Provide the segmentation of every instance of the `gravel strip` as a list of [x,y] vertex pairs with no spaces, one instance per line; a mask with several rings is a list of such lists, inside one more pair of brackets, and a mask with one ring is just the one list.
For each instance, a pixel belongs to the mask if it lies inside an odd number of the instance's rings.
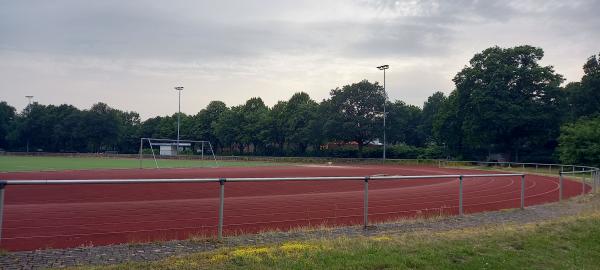
[[247,235],[225,238],[223,244],[208,240],[184,241],[174,241],[138,244],[124,244],[108,246],[86,247],[67,249],[53,249],[33,251],[4,253],[0,255],[0,269],[35,269],[58,268],[80,265],[104,265],[135,261],[146,261],[157,260],[172,256],[204,251],[210,251],[224,246],[229,247],[248,245],[259,245],[320,238],[333,238],[343,236],[371,236],[383,234],[399,234],[409,232],[426,230],[439,231],[488,225],[496,225],[506,223],[526,223],[547,220],[565,216],[575,215],[584,211],[600,209],[600,196],[589,195],[582,198],[577,198],[561,203],[554,203],[527,207],[525,210],[508,210],[480,213],[460,217],[456,216],[430,219],[406,220],[395,222],[380,224],[370,227],[366,230],[359,226],[306,230],[287,232],[270,232],[253,235]]

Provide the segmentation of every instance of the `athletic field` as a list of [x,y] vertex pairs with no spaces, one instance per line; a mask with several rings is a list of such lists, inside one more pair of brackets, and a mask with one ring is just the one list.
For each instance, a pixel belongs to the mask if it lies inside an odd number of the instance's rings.
[[[57,248],[180,239],[195,237],[214,237],[217,232],[220,184],[214,183],[122,184],[10,186],[5,187],[4,220],[0,248],[8,250],[30,250],[42,248]],[[286,230],[300,227],[323,226],[362,225],[364,215],[364,184],[362,180],[338,180],[330,181],[232,182],[225,182],[224,219],[224,236],[273,230]],[[407,175],[435,175],[478,174],[491,172],[468,169],[454,169],[425,166],[372,165],[305,165],[301,164],[270,166],[266,163],[240,162],[228,167],[169,168],[157,169],[124,169],[138,166],[137,160],[109,160],[58,158],[40,158],[41,163],[29,167],[21,161],[11,161],[12,167],[3,164],[7,169],[21,171],[0,173],[1,180],[90,179],[160,179],[183,178],[286,177]],[[458,199],[459,181],[456,177],[439,179],[369,180],[369,221],[373,224],[397,219],[423,216],[458,215]],[[463,186],[464,213],[470,213],[520,207],[521,176],[508,177],[465,178]],[[525,206],[558,201],[558,178],[549,176],[527,175],[525,183]],[[590,187],[565,179],[563,198],[572,197],[590,191]],[[37,157],[28,160],[38,161]]]

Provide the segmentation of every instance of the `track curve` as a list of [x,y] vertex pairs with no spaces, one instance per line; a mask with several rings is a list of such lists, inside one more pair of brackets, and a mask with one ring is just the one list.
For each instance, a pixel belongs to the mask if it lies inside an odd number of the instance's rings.
[[[176,239],[184,239],[194,236],[210,236],[216,233],[219,185],[214,183],[186,184],[87,185],[71,186],[6,186],[4,221],[0,247],[10,251],[56,248]],[[227,183],[225,190],[224,231],[226,235],[317,225],[342,225],[361,224],[363,217],[363,183],[359,181],[298,181],[293,182]],[[12,180],[25,179],[113,179],[236,177],[360,176],[368,176],[381,174],[400,175],[478,174],[483,171],[413,166],[286,166],[238,168],[145,169],[89,170],[42,172],[0,173],[0,179]],[[393,181],[379,180],[369,182],[369,221],[380,222],[401,218],[428,215],[453,215],[458,213],[458,180],[448,178]],[[464,212],[470,213],[520,207],[520,177],[466,178],[463,187]],[[528,174],[526,178],[526,206],[558,201],[558,178]],[[582,191],[589,192],[591,188],[574,181],[564,180],[563,198],[579,195]]]

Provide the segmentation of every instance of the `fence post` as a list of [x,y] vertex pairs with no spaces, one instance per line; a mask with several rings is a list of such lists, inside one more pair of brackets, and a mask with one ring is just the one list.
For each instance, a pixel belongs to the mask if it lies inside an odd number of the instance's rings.
[[559,202],[562,201],[563,193],[563,173],[561,172],[559,172]]
[[594,193],[595,188],[594,187],[596,182],[594,178],[594,171],[591,171],[590,174],[590,184],[592,187],[592,191],[589,193]]
[[592,176],[591,181],[592,181],[591,184],[592,188],[591,193],[595,193],[596,191],[596,183],[597,173],[595,170],[591,172],[591,178]]
[[581,195],[584,195],[585,193],[585,179],[586,175],[583,171],[581,174],[582,175],[581,180],[582,186],[582,190]]
[[364,179],[364,200],[364,229],[367,229],[368,225],[368,184],[370,177],[368,176],[367,175]]
[[520,204],[520,208],[523,209],[525,208],[525,175],[522,175],[521,178],[521,185]]
[[550,164],[549,166],[548,173],[551,174],[552,170],[552,165]]
[[3,219],[4,201],[4,195],[5,191],[6,181],[0,181],[0,245],[2,241],[2,237]]
[[463,181],[463,177],[461,174],[459,177],[459,215],[462,216],[463,216]]
[[595,171],[594,172],[595,177],[594,180],[594,193],[598,192],[598,181],[599,179],[597,178],[600,178],[600,174],[598,174],[598,170],[597,170]]
[[221,241],[223,237],[223,229],[224,209],[224,188],[226,180],[226,178],[221,178],[219,179],[220,187],[220,193],[219,208],[218,229],[218,240]]

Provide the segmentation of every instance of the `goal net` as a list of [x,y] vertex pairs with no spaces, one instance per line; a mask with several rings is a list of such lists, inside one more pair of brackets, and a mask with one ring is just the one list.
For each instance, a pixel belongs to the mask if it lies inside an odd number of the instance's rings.
[[195,167],[218,166],[218,164],[212,145],[209,141],[187,140],[166,139],[148,138],[140,138],[139,161],[142,169],[144,160],[150,159],[156,168],[165,167]]

